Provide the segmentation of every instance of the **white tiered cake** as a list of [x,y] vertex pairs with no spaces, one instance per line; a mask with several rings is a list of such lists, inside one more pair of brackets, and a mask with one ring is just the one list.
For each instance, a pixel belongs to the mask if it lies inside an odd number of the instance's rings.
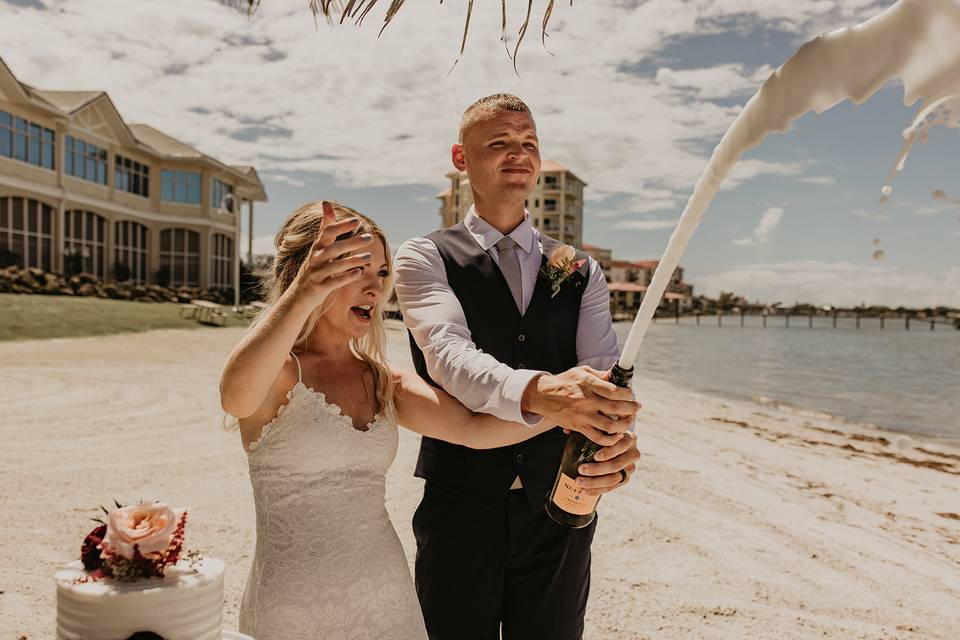
[[81,559],[65,565],[54,575],[57,586],[57,607],[56,636],[58,640],[252,640],[245,635],[222,631],[224,562],[194,553],[184,554],[183,547],[187,515],[185,510],[175,511],[162,503],[141,503],[125,507],[117,503],[114,510],[102,509],[108,518],[86,536],[80,550]]
[[56,573],[57,593],[57,639],[62,640],[122,640],[139,633],[154,634],[165,640],[222,640],[223,581],[224,563],[215,559],[202,559],[192,569],[184,563],[167,567],[163,577],[126,582],[110,579],[91,579],[80,561],[71,562]]

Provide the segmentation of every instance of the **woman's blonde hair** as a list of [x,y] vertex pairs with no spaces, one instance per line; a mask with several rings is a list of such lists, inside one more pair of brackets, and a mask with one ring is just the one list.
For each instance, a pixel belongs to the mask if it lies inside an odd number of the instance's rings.
[[[393,399],[394,383],[386,358],[386,337],[383,318],[384,307],[391,296],[393,284],[393,272],[388,242],[382,229],[370,218],[338,202],[327,200],[332,205],[336,220],[356,217],[360,222],[356,229],[340,238],[366,233],[373,235],[383,243],[388,275],[384,281],[382,293],[371,313],[370,329],[363,337],[351,339],[350,344],[352,352],[369,366],[374,378],[376,399],[380,414],[392,422],[397,417]],[[302,205],[290,215],[275,236],[276,255],[266,273],[261,275],[268,305],[274,305],[294,281],[318,234],[323,220],[323,201],[315,201]],[[331,297],[310,315],[297,337],[295,344],[307,350],[307,339],[321,316],[329,310],[332,301]],[[255,322],[263,316],[262,312]]]

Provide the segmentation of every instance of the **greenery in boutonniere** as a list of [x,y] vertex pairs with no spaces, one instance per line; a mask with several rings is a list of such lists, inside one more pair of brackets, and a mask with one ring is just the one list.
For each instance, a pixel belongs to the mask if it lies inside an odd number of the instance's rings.
[[577,260],[574,248],[568,245],[561,245],[552,251],[547,262],[541,269],[540,274],[549,282],[551,290],[551,298],[556,296],[559,292],[563,283],[586,263],[586,259]]

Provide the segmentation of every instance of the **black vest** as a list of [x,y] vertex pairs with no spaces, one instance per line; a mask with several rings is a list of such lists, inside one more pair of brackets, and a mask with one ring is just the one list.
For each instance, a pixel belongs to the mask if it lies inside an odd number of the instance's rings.
[[[560,373],[577,365],[576,339],[582,295],[587,284],[588,262],[561,284],[559,292],[553,297],[549,282],[540,274],[526,312],[521,317],[507,283],[493,258],[482,249],[461,222],[451,228],[437,231],[427,236],[435,244],[444,263],[448,283],[462,306],[473,341],[477,348],[515,369],[529,369]],[[415,476],[494,507],[503,501],[514,478],[519,475],[532,508],[539,509],[554,481],[566,436],[559,427],[519,444],[488,450],[476,450],[427,437],[422,438]],[[428,374],[423,353],[410,336],[410,344],[415,368],[422,378],[437,387]],[[552,250],[562,244],[547,236],[541,236],[545,263]],[[578,251],[577,259],[586,259],[586,255]]]

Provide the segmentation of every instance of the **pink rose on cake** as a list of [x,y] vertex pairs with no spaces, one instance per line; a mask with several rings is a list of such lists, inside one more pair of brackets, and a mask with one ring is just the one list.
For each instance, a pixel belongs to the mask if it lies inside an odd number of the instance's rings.
[[[89,533],[81,547],[81,559],[91,578],[111,577],[119,580],[130,581],[153,577],[163,577],[165,568],[178,562],[182,553],[187,516],[185,509],[176,511],[161,502],[143,503],[125,507],[116,502],[116,509],[110,510],[101,507],[107,517],[107,521],[95,519],[101,525]],[[197,555],[191,552],[187,558]]]
[[164,503],[140,504],[116,509],[109,513],[106,532],[102,542],[103,548],[113,553],[129,560],[133,559],[137,549],[144,558],[161,558],[170,546],[180,518]]

